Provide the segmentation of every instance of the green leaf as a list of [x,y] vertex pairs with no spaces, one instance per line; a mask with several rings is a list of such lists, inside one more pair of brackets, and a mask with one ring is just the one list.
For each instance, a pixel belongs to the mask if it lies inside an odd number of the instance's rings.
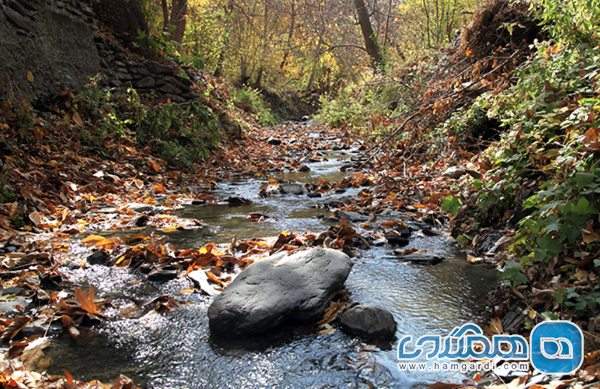
[[590,173],[583,173],[579,172],[577,173],[576,174],[576,182],[579,190],[581,190],[589,184],[593,182],[594,178],[594,175]]
[[504,262],[508,267],[516,270],[519,271],[524,267],[519,263],[512,261],[508,261],[508,260]]
[[450,195],[443,199],[441,209],[449,212],[453,215],[457,214],[462,204],[462,201],[458,198],[453,197],[455,196]]
[[534,248],[534,261],[539,262],[544,260],[546,256],[546,250],[540,248],[536,248],[535,250]]
[[541,314],[544,317],[549,320],[557,320],[560,318],[558,314],[553,312],[546,311]]
[[553,254],[559,254],[563,249],[563,243],[557,240],[553,239],[551,234],[548,234],[542,237],[538,237],[537,240],[538,246]]

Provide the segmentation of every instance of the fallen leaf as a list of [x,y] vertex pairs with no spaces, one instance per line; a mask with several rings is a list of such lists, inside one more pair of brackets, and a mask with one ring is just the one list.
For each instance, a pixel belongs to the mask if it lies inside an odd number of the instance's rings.
[[72,117],[74,122],[80,127],[83,127],[83,122],[79,114],[80,113],[75,112]]
[[97,235],[90,235],[88,236],[82,240],[81,239],[81,243],[86,244],[95,244],[95,243],[104,239],[105,239],[104,237]]
[[21,341],[23,342],[19,342],[12,344],[8,352],[8,358],[11,359],[18,357],[22,354],[25,349],[29,344],[27,341]]
[[89,294],[82,290],[76,287],[74,289],[76,296],[77,301],[81,306],[82,309],[89,313],[94,314],[103,315],[97,309],[96,305],[94,302],[95,293],[91,285],[89,287]]
[[30,71],[27,71],[26,76],[27,76],[27,80],[30,82],[34,82],[34,77]]
[[38,212],[36,211],[29,213],[29,219],[37,226],[41,224],[41,218]]

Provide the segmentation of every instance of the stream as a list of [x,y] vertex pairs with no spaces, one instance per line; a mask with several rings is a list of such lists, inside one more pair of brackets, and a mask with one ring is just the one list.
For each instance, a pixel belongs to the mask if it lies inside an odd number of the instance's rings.
[[[78,380],[112,382],[120,373],[149,388],[367,388],[371,386],[383,388],[418,388],[437,381],[456,382],[463,378],[455,373],[431,372],[401,372],[397,366],[397,339],[404,335],[448,334],[452,328],[482,318],[487,293],[495,286],[497,275],[492,265],[467,263],[463,254],[447,236],[412,237],[408,248],[426,249],[445,256],[445,260],[436,266],[423,266],[401,263],[385,255],[389,248],[375,247],[370,250],[362,250],[346,283],[353,301],[385,307],[393,314],[398,324],[397,337],[393,342],[379,342],[373,345],[339,330],[330,335],[304,334],[292,338],[250,342],[215,343],[209,332],[207,313],[212,298],[197,293],[187,296],[178,295],[179,290],[194,286],[186,278],[160,283],[147,281],[144,275],[113,267],[93,265],[81,270],[63,269],[66,274],[80,286],[93,285],[98,297],[112,300],[115,306],[129,305],[131,296],[139,299],[167,295],[192,302],[170,312],[141,319],[107,320],[93,329],[100,334],[76,340],[58,336],[44,352],[52,361],[49,374],[62,374],[64,368]],[[241,179],[219,183],[213,196],[220,198],[235,196],[252,200],[251,204],[239,206],[185,207],[176,212],[179,216],[201,220],[208,226],[199,230],[166,233],[171,243],[183,248],[200,247],[210,242],[226,243],[235,235],[240,239],[278,235],[281,231],[320,232],[330,228],[316,217],[326,211],[316,207],[326,198],[310,198],[306,196],[278,195],[266,198],[257,197],[264,180]],[[278,177],[301,182],[342,179],[345,174],[339,170],[349,156],[337,151],[323,161],[309,164],[311,172],[283,173]],[[253,223],[245,217],[252,213],[266,214],[272,217],[261,223]],[[358,190],[350,189],[339,196],[356,194]],[[84,256],[84,247],[73,246],[75,255],[79,248]]]

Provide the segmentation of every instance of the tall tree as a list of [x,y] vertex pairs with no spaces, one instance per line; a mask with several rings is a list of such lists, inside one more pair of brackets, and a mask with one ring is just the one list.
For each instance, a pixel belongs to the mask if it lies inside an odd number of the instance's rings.
[[383,55],[372,26],[369,13],[363,0],[354,0],[354,4],[365,43],[366,50],[371,58],[371,62],[374,68],[379,69],[383,66]]
[[185,31],[187,19],[188,7],[188,0],[173,0],[172,3],[171,15],[170,20],[170,24],[175,26],[170,36],[170,40],[177,42],[180,44],[182,43]]

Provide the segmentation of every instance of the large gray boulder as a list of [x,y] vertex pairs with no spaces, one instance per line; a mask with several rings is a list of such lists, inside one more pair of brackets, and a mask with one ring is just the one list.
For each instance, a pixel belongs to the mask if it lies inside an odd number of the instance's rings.
[[317,248],[287,256],[285,252],[257,261],[245,269],[213,302],[208,310],[210,329],[213,334],[232,336],[259,334],[275,329],[288,320],[303,322],[315,321],[321,317],[337,291],[341,289],[353,266],[352,260],[344,253],[330,249]]
[[343,329],[354,334],[370,338],[390,338],[394,337],[396,331],[397,325],[392,314],[387,310],[381,307],[366,305],[357,305],[347,310],[341,315],[339,319]]

